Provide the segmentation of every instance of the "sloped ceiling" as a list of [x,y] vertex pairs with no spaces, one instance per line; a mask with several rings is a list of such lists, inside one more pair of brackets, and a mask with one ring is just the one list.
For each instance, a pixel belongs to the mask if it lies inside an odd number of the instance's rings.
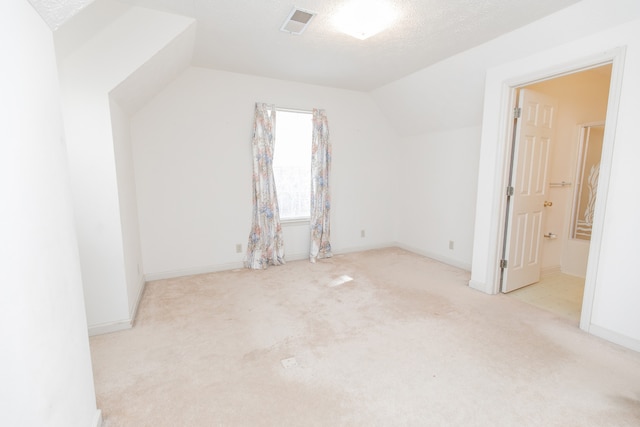
[[97,82],[106,79],[106,75],[110,76],[109,84],[102,84],[101,89],[122,107],[126,113],[133,114],[190,65],[195,42],[196,24],[192,18],[145,8],[134,7],[111,0],[96,0],[69,19],[53,34],[61,81],[81,80],[89,82],[92,78]]
[[[577,0],[386,0],[399,9],[400,17],[391,28],[364,41],[340,33],[331,22],[335,14],[348,0],[144,0],[121,0],[125,3],[189,16],[197,19],[197,31],[193,65],[241,73],[348,89],[367,91],[377,88],[462,51],[466,50],[577,2]],[[280,27],[294,5],[318,13],[303,35],[296,36],[279,31]]]
[[191,26],[145,62],[122,82],[110,92],[111,97],[129,114],[133,114],[141,108],[190,65],[194,40],[195,26]]

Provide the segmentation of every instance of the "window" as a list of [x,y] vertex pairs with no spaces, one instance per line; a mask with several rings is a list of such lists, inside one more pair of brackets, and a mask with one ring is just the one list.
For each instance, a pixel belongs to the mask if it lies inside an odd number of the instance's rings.
[[273,170],[277,193],[280,216],[282,220],[308,219],[310,215],[311,157],[312,127],[312,114],[308,112],[296,112],[284,110],[277,110],[273,166]]

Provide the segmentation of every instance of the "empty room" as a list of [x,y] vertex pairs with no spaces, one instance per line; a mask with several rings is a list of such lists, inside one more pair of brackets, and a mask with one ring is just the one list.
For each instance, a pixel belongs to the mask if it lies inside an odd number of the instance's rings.
[[634,186],[640,180],[638,132],[633,126],[640,114],[640,3],[635,0],[328,1],[146,0],[13,0],[0,6],[6,51],[2,86],[4,113],[0,168],[2,258],[5,264],[0,399],[0,425],[64,427],[173,426],[494,426],[640,426],[640,286],[635,264],[640,257],[639,199]]

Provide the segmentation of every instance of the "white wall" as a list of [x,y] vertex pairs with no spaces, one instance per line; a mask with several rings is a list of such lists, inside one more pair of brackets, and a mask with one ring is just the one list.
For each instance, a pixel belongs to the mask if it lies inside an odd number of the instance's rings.
[[[110,104],[109,93],[179,36],[193,25],[193,19],[139,8],[130,8],[125,12],[119,11],[116,19],[72,52],[61,58],[60,69],[65,127],[67,139],[72,190],[76,219],[88,322],[91,334],[111,331],[130,327],[142,284],[138,270],[141,266],[133,176],[127,118],[116,102]],[[145,30],[139,31],[142,23]]]
[[141,249],[140,245],[137,203],[137,197],[135,189],[135,185],[129,115],[120,107],[116,101],[111,100],[110,105],[112,129],[118,192],[118,198],[120,209],[120,219],[122,230],[124,266],[127,287],[128,313],[130,319],[134,318],[137,305],[140,299],[144,284]]
[[[399,180],[397,197],[398,203],[394,213],[397,223],[397,240],[400,246],[413,251],[468,270],[471,270],[472,239],[475,214],[476,182],[478,170],[478,162],[480,126],[474,126],[450,130],[428,132],[420,135],[401,138],[395,146],[402,159],[399,164],[398,176]],[[448,245],[453,241],[453,249]]]
[[2,346],[0,353],[0,425],[19,427],[87,427],[100,425],[100,414],[96,406],[83,300],[77,244],[74,228],[61,116],[59,87],[51,31],[26,1],[0,2],[0,39],[10,42],[4,44],[4,53],[10,60],[3,63],[0,109],[0,198],[2,202],[0,213],[0,262],[2,266],[2,295],[0,299],[0,339]]
[[[316,107],[327,109],[333,150],[332,179],[332,247],[337,252],[389,245],[394,242],[393,201],[395,186],[395,136],[368,94],[198,68],[187,70],[132,118],[132,133],[144,267],[147,279],[241,266],[244,255],[235,253],[235,247],[239,242],[245,251],[251,224],[251,137],[255,101],[274,103],[281,107],[308,109]],[[299,255],[305,251],[291,239],[301,227],[285,230],[286,254]],[[359,237],[361,229],[366,229],[366,238]]]

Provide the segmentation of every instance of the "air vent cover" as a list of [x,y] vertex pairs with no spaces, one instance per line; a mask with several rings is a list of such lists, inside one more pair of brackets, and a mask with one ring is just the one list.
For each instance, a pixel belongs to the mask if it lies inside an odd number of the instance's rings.
[[294,7],[284,22],[280,30],[292,34],[298,35],[302,34],[316,14],[317,13],[308,10],[300,9]]

